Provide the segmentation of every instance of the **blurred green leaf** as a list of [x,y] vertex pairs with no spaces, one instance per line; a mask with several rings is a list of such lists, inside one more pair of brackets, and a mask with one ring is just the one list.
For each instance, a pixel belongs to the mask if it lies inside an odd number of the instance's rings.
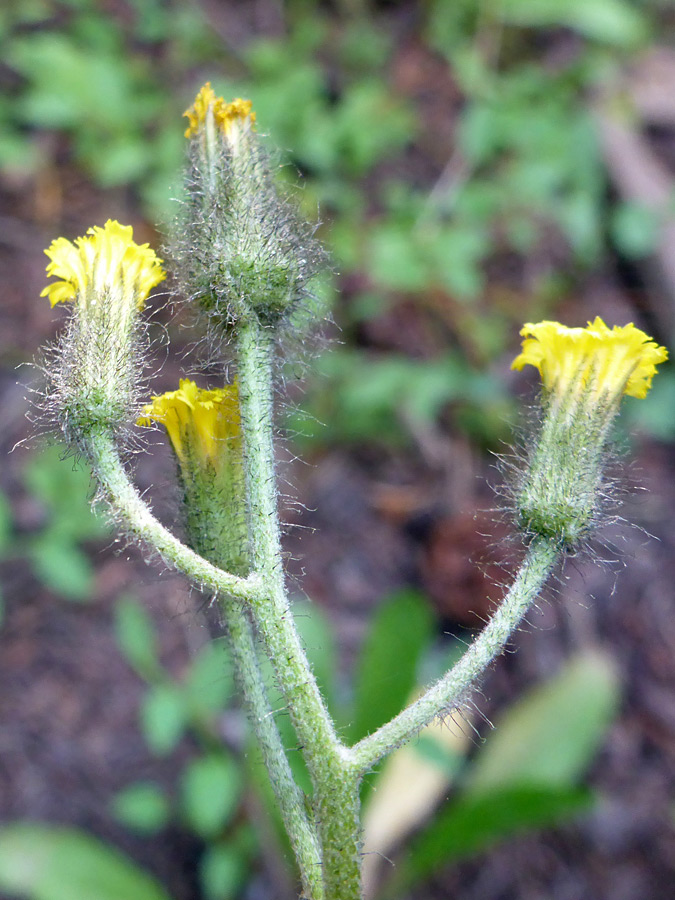
[[634,5],[622,0],[568,0],[562,3],[557,0],[503,0],[497,10],[500,19],[510,24],[541,27],[564,26],[576,30],[585,36],[605,43],[622,47],[636,47],[647,37],[647,22],[642,12]]
[[560,225],[571,247],[575,252],[578,259],[585,265],[591,265],[600,255],[602,248],[602,237],[601,230],[604,225],[600,213],[600,207],[597,200],[585,188],[581,187],[576,190],[572,189],[568,190],[565,197],[561,199],[555,212],[555,218]]
[[109,524],[101,517],[92,512],[89,498],[91,491],[91,473],[82,460],[63,459],[63,447],[53,446],[31,456],[23,472],[24,482],[30,493],[43,503],[49,515],[48,527],[53,536],[66,541],[94,540],[105,536],[110,532]]
[[184,698],[181,689],[169,684],[157,684],[149,688],[143,699],[141,707],[141,723],[144,735],[150,749],[158,756],[164,756],[173,750],[183,733],[187,723],[187,712]]
[[[319,360],[318,367],[326,379],[308,398],[307,407],[316,421],[326,423],[325,427],[314,426],[313,439],[331,442],[338,440],[400,443],[406,439],[412,423],[432,424],[447,403],[456,402],[458,411],[474,413],[485,421],[482,433],[494,435],[510,409],[503,381],[469,366],[461,356],[449,353],[432,360],[422,361],[395,354],[366,356],[362,351],[336,349]],[[490,338],[497,320],[490,323],[477,323],[473,333],[476,340],[482,326],[481,339]],[[297,419],[295,426],[302,435],[314,423]],[[470,424],[471,433],[481,434],[481,430]]]
[[151,145],[146,145],[146,152],[152,153],[153,165],[142,179],[138,188],[144,203],[153,219],[165,225],[174,218],[176,210],[176,197],[180,195],[179,182],[179,167],[185,151],[183,132],[174,121],[170,120],[156,129]]
[[207,847],[200,862],[200,880],[206,900],[228,900],[236,896],[244,880],[246,871],[246,862],[239,848],[224,844],[213,844]]
[[343,94],[333,116],[336,146],[338,151],[337,167],[343,167],[351,173],[362,175],[369,171],[380,160],[391,156],[414,137],[414,118],[395,95],[391,93],[380,79],[358,79]]
[[392,35],[374,22],[364,18],[360,17],[356,20],[346,22],[341,38],[340,47],[340,54],[342,62],[347,66],[356,69],[378,71],[385,63],[392,50]]
[[48,17],[50,10],[50,0],[25,0],[20,4],[6,4],[0,7],[0,38],[4,38],[9,29],[18,25],[36,24]]
[[[17,39],[10,49],[8,61],[29,80],[30,87],[22,105],[24,121],[43,127],[54,128],[74,128],[89,117],[92,127],[104,125],[112,130],[124,126],[138,105],[131,74],[133,68],[122,65],[117,55],[101,52],[100,48],[79,46],[68,34],[48,31],[30,34]],[[106,33],[117,27],[111,21]]]
[[112,813],[117,820],[129,828],[142,834],[152,834],[162,829],[167,824],[169,817],[169,806],[166,796],[159,786],[150,782],[139,782],[129,786],[114,797],[111,805]]
[[434,263],[434,278],[460,300],[469,300],[477,297],[483,289],[484,281],[481,264],[491,248],[492,243],[486,228],[464,223],[464,225],[449,226],[439,230],[428,242],[428,252]]
[[455,0],[451,4],[445,0],[431,0],[426,6],[429,12],[425,36],[430,45],[440,53],[447,55],[449,59],[455,60],[459,50],[467,51],[467,35],[475,35],[482,13],[481,8],[472,0]]
[[487,849],[494,844],[520,832],[549,826],[587,811],[591,807],[592,798],[588,791],[576,788],[523,787],[488,792],[479,796],[464,796],[444,807],[425,830],[411,842],[402,861],[398,863],[395,884],[398,891],[428,877],[445,866]]
[[617,206],[613,213],[610,227],[613,240],[618,250],[627,257],[631,259],[637,259],[650,255],[657,248],[660,232],[660,223],[658,214],[652,209],[636,203],[624,202]]
[[166,38],[171,27],[173,9],[169,12],[160,0],[127,0],[134,11],[136,18],[134,31],[138,39],[150,42],[157,42]]
[[114,613],[114,624],[117,643],[128,662],[142,678],[151,681],[160,676],[162,671],[159,661],[156,635],[153,623],[148,613],[138,601],[129,595],[123,595],[117,602]]
[[[155,157],[155,146],[149,142],[145,142],[139,135],[128,134],[116,136],[108,141],[105,153],[100,155],[96,165],[96,175],[99,185],[104,188],[132,182],[140,178],[150,168]],[[92,148],[90,152],[93,158],[96,151]]]
[[503,714],[476,757],[467,780],[467,792],[472,796],[519,786],[540,786],[553,789],[570,787],[576,783],[593,759],[617,710],[619,699],[619,683],[616,667],[611,659],[599,651],[588,651],[570,660],[555,678],[535,688],[522,697]]
[[414,241],[409,228],[394,222],[383,221],[371,225],[367,258],[371,276],[378,285],[402,291],[420,291],[425,289],[429,281],[429,271],[428,264]]
[[39,168],[41,160],[41,151],[31,140],[29,136],[14,129],[12,123],[4,121],[5,117],[0,109],[0,127],[2,131],[0,135],[0,170],[8,174],[16,174],[25,176],[32,175]]
[[169,900],[168,895],[156,880],[133,863],[117,850],[88,835],[74,829],[31,824],[16,824],[0,830],[0,889],[8,894],[33,900]]
[[12,540],[13,518],[12,508],[7,496],[0,490],[0,554],[4,554],[8,549]]
[[499,145],[498,121],[492,104],[477,102],[467,105],[459,119],[457,140],[459,148],[468,161],[479,165],[487,161]]
[[[290,149],[302,167],[322,178],[330,179],[338,176],[346,189],[345,177],[363,175],[382,159],[392,156],[412,137],[415,119],[399,97],[387,87],[379,77],[362,78],[342,84],[338,102],[332,102],[326,69],[313,57],[324,36],[322,27],[306,40],[298,40],[303,28],[296,28],[287,42],[265,40],[252,43],[246,52],[252,75],[252,83],[236,85],[236,92],[251,96],[260,121],[264,121],[276,144]],[[228,92],[235,90],[235,85],[229,85]]]
[[84,601],[90,598],[93,589],[94,573],[90,560],[78,547],[54,531],[48,530],[32,538],[29,545],[29,554],[36,575],[47,587],[69,600]]
[[28,537],[26,547],[37,577],[52,590],[69,600],[86,601],[91,595],[94,579],[94,570],[88,556],[76,546],[81,542],[100,539],[110,533],[108,523],[92,512],[89,496],[91,491],[91,478],[89,470],[82,462],[64,458],[64,447],[52,446],[32,455],[24,468],[23,478],[26,489],[45,507],[46,521],[41,531]]
[[181,790],[183,812],[190,827],[203,838],[208,839],[216,836],[230,820],[236,810],[241,792],[241,772],[233,758],[224,754],[215,754],[194,759],[183,772]]
[[233,676],[232,663],[226,646],[223,640],[215,640],[203,646],[191,662],[184,687],[186,697],[192,708],[201,713],[211,715],[223,710],[233,691]]
[[640,399],[625,397],[625,403],[620,424],[629,431],[642,431],[659,440],[668,441],[675,440],[675,373],[671,365],[664,369],[660,369],[646,398]]
[[427,602],[421,594],[411,590],[400,592],[378,609],[364,644],[358,664],[354,696],[354,716],[350,734],[351,740],[356,741],[372,732],[403,709],[417,685],[417,672],[420,659],[430,642],[433,634],[433,616]]
[[[153,177],[166,163],[155,147],[157,123],[167,106],[167,96],[156,83],[148,56],[134,52],[125,43],[125,35],[115,17],[83,13],[73,17],[68,29],[47,28],[19,35],[7,45],[6,62],[22,75],[25,82],[14,106],[14,119],[17,124],[34,128],[57,129],[68,133],[76,158],[102,186],[111,186],[141,180],[153,169]],[[178,171],[182,155],[180,151],[171,158],[172,172]],[[180,132],[180,124],[176,118],[176,131]]]

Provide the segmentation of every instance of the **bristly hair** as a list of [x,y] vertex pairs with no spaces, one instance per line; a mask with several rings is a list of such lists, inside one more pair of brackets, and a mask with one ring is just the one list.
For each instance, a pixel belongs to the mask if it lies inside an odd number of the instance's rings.
[[[505,453],[495,453],[496,467],[501,479],[492,487],[499,500],[499,512],[507,517],[525,542],[529,543],[536,535],[522,518],[519,500],[528,476],[530,465],[538,443],[538,436],[543,426],[545,412],[539,404],[524,407],[521,423],[514,427],[511,443]],[[598,556],[598,550],[607,543],[599,532],[609,526],[626,521],[616,513],[627,492],[623,485],[620,462],[623,453],[610,433],[605,440],[602,450],[601,480],[597,487],[593,515],[586,531],[576,544],[562,547],[567,556],[586,555],[594,558]]]
[[[87,434],[95,427],[104,427],[111,432],[121,452],[126,454],[139,450],[144,443],[135,426],[147,388],[147,362],[150,346],[147,322],[140,318],[135,322],[127,345],[122,346],[114,329],[106,327],[105,315],[101,314],[94,320],[79,316],[76,308],[71,308],[64,328],[55,342],[44,348],[36,366],[43,376],[43,384],[33,404],[37,411],[36,421],[42,432],[62,435],[69,449],[78,454],[83,451]],[[96,361],[103,359],[107,362],[107,374],[115,377],[114,391],[96,380]]]
[[316,226],[303,221],[295,205],[278,183],[271,160],[257,133],[250,131],[243,135],[236,155],[223,143],[211,169],[206,174],[200,148],[196,142],[190,142],[181,208],[165,251],[181,301],[189,303],[199,317],[206,320],[206,356],[211,359],[221,356],[236,324],[243,317],[254,315],[273,332],[285,351],[294,355],[303,347],[314,323],[326,315],[320,298],[313,290],[315,277],[329,270],[328,256],[316,236]]

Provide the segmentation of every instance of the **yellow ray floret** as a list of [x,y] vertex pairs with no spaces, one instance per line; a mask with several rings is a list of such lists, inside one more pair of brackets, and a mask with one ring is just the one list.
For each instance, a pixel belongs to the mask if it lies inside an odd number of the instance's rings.
[[252,101],[237,98],[227,104],[222,97],[217,97],[208,81],[199,91],[192,106],[182,114],[189,119],[189,125],[184,134],[187,139],[198,133],[200,127],[204,125],[210,109],[216,124],[226,136],[234,126],[242,125],[248,121],[250,125],[254,125],[256,117],[252,109]]
[[76,300],[84,306],[95,303],[103,293],[132,299],[141,310],[150,291],[167,276],[161,266],[162,261],[147,244],[139,245],[133,241],[133,228],[109,219],[103,227],[97,226],[90,228],[85,236],[77,238],[72,242],[64,238],[55,239],[45,252],[50,261],[46,269],[48,276],[60,279],[44,288],[40,296],[48,296],[52,306],[60,302]]
[[220,389],[209,390],[198,388],[195,382],[188,379],[180,379],[178,390],[155,396],[150,404],[144,407],[142,416],[138,421],[138,425],[150,425],[154,421],[161,422],[165,427],[177,457],[183,462],[189,454],[195,453],[204,461],[216,462],[224,450],[225,442],[239,439],[241,432],[237,385],[230,385]]
[[512,363],[512,368],[520,370],[526,365],[533,365],[539,370],[545,390],[561,393],[588,391],[596,398],[603,396],[617,397],[623,394],[643,399],[648,392],[657,366],[668,358],[668,351],[631,323],[622,327],[608,328],[599,316],[585,328],[568,328],[557,322],[549,321],[525,325],[520,333],[524,338],[521,352]]

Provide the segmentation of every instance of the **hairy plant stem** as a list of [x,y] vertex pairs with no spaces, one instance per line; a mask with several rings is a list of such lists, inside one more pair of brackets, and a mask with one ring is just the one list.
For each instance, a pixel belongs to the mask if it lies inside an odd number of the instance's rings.
[[393,749],[405,743],[436,717],[459,706],[489,665],[503,650],[511,634],[519,624],[552,571],[560,554],[560,541],[538,537],[533,539],[515,580],[506,596],[485,627],[456,664],[415,702],[375,732],[363,739],[352,748],[353,761],[359,773],[364,774]]
[[321,900],[323,893],[320,848],[316,832],[307,815],[302,792],[295,783],[277,727],[275,723],[258,663],[254,636],[247,612],[238,601],[230,597],[221,597],[221,603],[234,659],[237,676],[244,695],[254,730],[290,842],[299,866],[304,896],[313,900]]
[[[456,665],[407,709],[350,749],[338,740],[293,624],[285,589],[281,561],[272,447],[272,340],[257,322],[242,328],[238,353],[242,426],[246,451],[245,464],[250,494],[250,537],[254,574],[244,578],[220,570],[175,538],[155,518],[128,478],[110,432],[100,429],[89,434],[83,443],[110,505],[134,535],[202,587],[208,586],[225,598],[227,621],[235,644],[235,653],[265,761],[272,778],[302,875],[307,900],[361,900],[360,861],[359,789],[361,777],[392,750],[406,742],[437,716],[458,707],[493,660],[501,652],[555,566],[560,553],[560,541],[540,537],[533,540],[515,580],[499,608]],[[302,795],[294,784],[257,668],[255,640],[241,601],[247,603],[274,667],[303,751],[314,786],[314,807],[319,843],[302,806]],[[315,863],[321,855],[321,878]]]
[[[248,608],[239,600],[229,595],[219,595],[219,604],[234,664],[235,673],[286,831],[298,863],[304,896],[321,900],[323,893],[320,850],[316,828],[309,818],[304,795],[294,780],[269,700],[268,693],[259,665],[258,648]],[[186,531],[189,545],[219,568],[243,575],[249,571],[250,566],[244,548],[247,544],[248,526],[245,517],[239,515],[239,491],[230,483],[217,480],[229,459],[231,479],[240,461],[240,448],[230,445],[222,448],[224,459],[217,467],[195,467],[182,473],[183,484],[190,484],[192,490],[186,492]]]
[[132,483],[120,459],[112,433],[104,429],[96,429],[83,437],[84,449],[111,508],[132,534],[141,542],[160,554],[164,561],[187,575],[201,589],[209,588],[217,593],[227,594],[249,603],[263,591],[261,581],[254,573],[244,578],[221,570],[196,553],[177,538],[157,520]]
[[358,799],[359,777],[353,768],[350,752],[338,739],[296,631],[286,593],[279,532],[273,444],[273,397],[272,372],[274,345],[272,334],[253,316],[239,323],[236,333],[237,366],[249,513],[249,535],[252,567],[263,584],[263,596],[250,601],[254,620],[271,660],[301,746],[313,784],[315,813],[321,846],[324,883],[326,900],[358,900],[361,896]]
[[249,600],[263,588],[255,577],[242,578],[219,569],[176,538],[158,522],[131,482],[121,462],[111,434],[101,430],[90,434],[86,440],[86,449],[100,484],[112,509],[134,535],[202,587],[207,585],[221,597],[237,671],[251,715],[253,725],[288,834],[298,862],[305,894],[312,900],[321,900],[323,892],[317,836],[305,812],[304,799],[292,776],[279,734],[273,719],[257,662],[257,652],[251,626],[241,602]]

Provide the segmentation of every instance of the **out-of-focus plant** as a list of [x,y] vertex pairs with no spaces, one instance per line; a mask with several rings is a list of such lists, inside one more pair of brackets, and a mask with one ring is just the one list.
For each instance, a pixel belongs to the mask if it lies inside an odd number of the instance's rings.
[[[202,93],[189,118],[190,164],[184,216],[171,258],[181,289],[205,318],[212,360],[233,355],[239,383],[206,391],[186,383],[145,407],[142,419],[166,426],[178,462],[188,546],[181,545],[157,523],[135,493],[117,456],[141,407],[132,358],[144,352],[145,336],[138,314],[161,263],[148,248],[117,240],[128,230],[113,221],[75,243],[83,258],[57,241],[51,248],[52,302],[75,301],[51,389],[67,439],[92,459],[104,493],[127,530],[219,596],[233,649],[205,649],[180,682],[159,665],[149,622],[130,600],[118,609],[118,637],[126,656],[147,685],[140,722],[152,753],[166,755],[189,732],[200,746],[175,799],[149,781],[130,786],[114,801],[116,815],[129,826],[147,833],[179,820],[206,842],[201,884],[207,897],[231,896],[256,850],[236,817],[246,784],[278,801],[308,897],[357,897],[359,887],[356,820],[361,776],[392,749],[375,795],[365,780],[366,838],[377,817],[376,796],[402,795],[399,777],[429,779],[425,809],[402,813],[401,836],[420,823],[451,781],[458,795],[411,844],[409,861],[390,890],[405,888],[450,858],[484,847],[495,838],[585,807],[577,781],[613,709],[615,685],[610,666],[597,658],[581,660],[539,698],[529,698],[469,765],[425,723],[462,705],[481,667],[500,647],[559,554],[584,542],[604,513],[608,490],[603,454],[621,393],[643,396],[664,353],[637,329],[566,329],[550,321],[532,326],[520,363],[538,367],[544,386],[537,437],[512,486],[514,512],[530,554],[503,606],[454,671],[418,671],[429,646],[429,617],[408,596],[386,608],[367,641],[349,709],[335,700],[328,655],[308,651],[329,642],[324,630],[304,640],[320,694],[293,631],[278,552],[271,433],[270,367],[317,308],[310,281],[325,260],[312,235],[269,180],[269,159],[253,134],[250,105]],[[622,0],[561,4],[510,0],[497,6],[436,1],[426,7],[426,40],[444,59],[462,102],[455,150],[434,188],[409,188],[399,170],[405,149],[426,141],[418,110],[395,93],[382,73],[394,50],[386,34],[366,24],[295,14],[287,39],[255,41],[237,51],[239,77],[219,80],[219,86],[252,97],[259,122],[292,157],[279,177],[288,185],[300,169],[304,190],[297,195],[305,211],[321,204],[337,267],[354,286],[339,315],[349,340],[372,320],[410,305],[454,348],[420,360],[348,349],[322,361],[326,387],[311,390],[306,406],[323,422],[322,439],[399,442],[414,422],[428,423],[449,412],[455,426],[490,445],[505,435],[497,423],[512,404],[496,371],[516,321],[541,318],[583,269],[598,262],[611,244],[631,259],[651,252],[659,226],[643,208],[610,202],[587,99],[620,59],[640,47],[648,30],[647,14]],[[11,168],[43,165],[31,128],[65,134],[72,156],[100,186],[133,185],[150,211],[166,216],[166,185],[173,182],[183,148],[164,74],[200,64],[214,53],[214,39],[194,7],[134,2],[133,34],[90,5],[35,2],[0,13],[0,41],[18,82],[0,106],[0,163]],[[233,694],[228,666],[235,668],[275,790],[267,789],[223,747],[218,718]],[[86,563],[77,549],[81,525],[57,525],[29,551],[40,576],[65,593],[84,595]],[[632,416],[662,435],[673,380],[665,377]],[[552,26],[575,34],[574,53],[546,67],[532,49]],[[544,263],[514,286],[488,278],[494,263],[506,257],[514,270],[542,246]],[[42,830],[46,864],[99,851]],[[60,869],[41,880],[19,882],[10,866],[4,886],[51,900]],[[30,832],[7,833],[7,860],[31,847]],[[568,261],[568,275],[557,273],[543,245],[550,240]],[[57,582],[63,552],[77,558],[69,586]],[[36,489],[59,520],[59,502],[38,478]],[[437,688],[395,715],[434,676]],[[124,311],[124,323],[109,312],[111,295]],[[143,47],[155,47],[165,67],[151,63]],[[555,730],[565,711],[573,725],[561,736]],[[112,365],[101,365],[111,345],[120,346]],[[270,661],[256,654],[254,638],[261,637]],[[117,878],[102,864],[102,883]],[[291,710],[276,723],[271,710]],[[420,731],[413,745],[394,748]],[[633,371],[616,363],[623,352]]]
[[[133,28],[127,28],[93,3],[61,3],[56,0],[34,0],[26,3],[5,5],[0,12],[0,46],[5,64],[16,78],[0,104],[0,170],[12,172],[39,171],[51,164],[37,135],[43,131],[66,135],[73,160],[103,189],[134,185],[152,217],[166,217],[168,196],[183,154],[180,132],[174,125],[166,80],[172,65],[194,63],[215,50],[212,36],[196,4],[180,3],[168,14],[161,2],[136,4]],[[166,59],[158,65],[152,55],[160,46],[166,49]]]
[[7,826],[0,831],[0,887],[8,895],[29,900],[61,900],[66,897],[95,897],[99,900],[168,900],[169,896],[156,879],[142,870],[124,855],[93,837],[76,829],[32,823],[19,823]]
[[64,446],[49,446],[33,454],[23,469],[23,484],[27,499],[34,509],[31,517],[36,523],[27,529],[19,529],[8,500],[3,496],[0,502],[0,553],[4,559],[26,558],[30,561],[32,572],[45,586],[68,600],[85,601],[91,598],[94,580],[94,569],[83,545],[101,541],[110,535],[110,526],[104,519],[92,512],[90,501],[92,490],[89,470],[79,464],[63,465]]

